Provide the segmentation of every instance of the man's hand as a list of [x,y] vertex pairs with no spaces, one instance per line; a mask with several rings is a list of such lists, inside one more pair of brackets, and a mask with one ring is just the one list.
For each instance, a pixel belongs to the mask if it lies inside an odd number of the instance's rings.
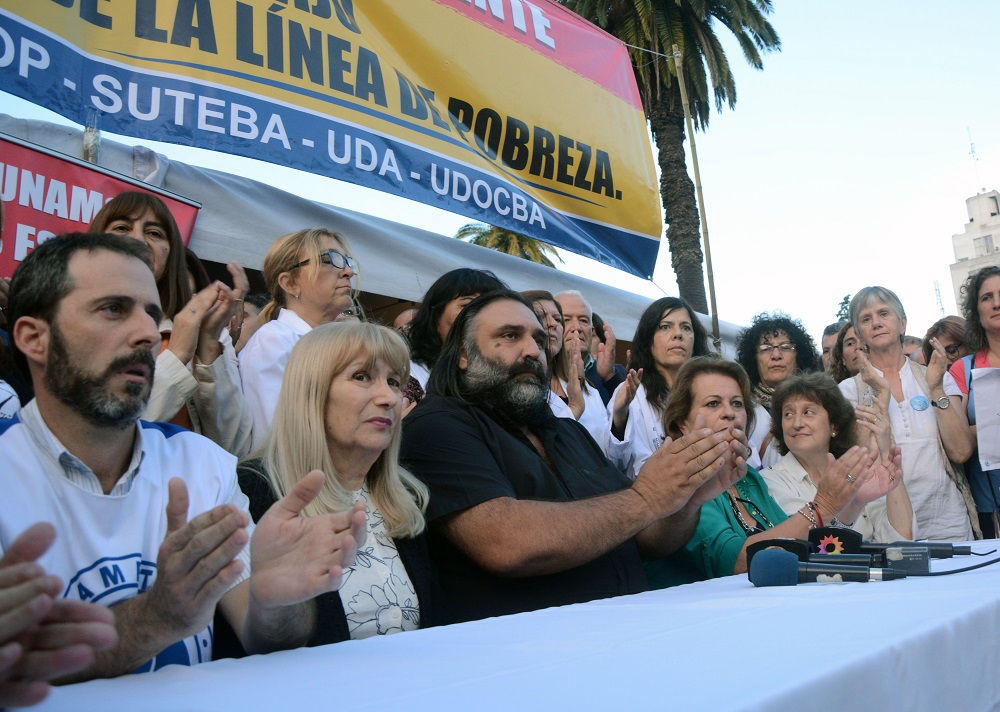
[[[704,416],[698,415],[691,432],[675,441],[668,437],[643,466],[631,488],[645,500],[656,518],[669,516],[688,504],[697,493],[698,499],[691,504],[700,506],[707,494],[720,486],[723,479],[731,478],[732,473],[718,479],[731,460],[730,434],[726,431],[716,433],[707,428]],[[702,492],[698,491],[713,479],[717,481]]]
[[292,492],[273,505],[257,523],[251,544],[251,569],[250,588],[251,604],[267,608],[282,607],[309,600],[316,596],[339,588],[344,570],[354,564],[357,548],[365,543],[366,531],[365,507],[363,502],[357,502],[352,509],[328,515],[302,517],[301,512],[320,492],[325,478],[321,471],[314,470],[296,484]]
[[608,381],[614,376],[615,372],[616,344],[616,339],[610,324],[604,322],[604,333],[605,339],[598,347],[598,353],[595,355],[596,359],[596,369],[602,381]]
[[211,622],[217,602],[237,579],[243,569],[243,563],[235,558],[248,542],[248,516],[230,504],[219,505],[187,522],[189,500],[185,482],[177,477],[169,481],[169,497],[166,509],[167,533],[157,555],[157,576],[154,584],[144,596],[148,614],[155,618],[152,623],[169,644],[201,631]]
[[59,598],[63,585],[59,578],[47,575],[35,561],[50,547],[56,536],[54,528],[45,522],[32,526],[16,539],[0,561],[0,707],[30,705],[41,701],[49,692],[48,681],[82,670],[91,664],[97,651],[111,648],[117,641],[111,611],[103,606]]

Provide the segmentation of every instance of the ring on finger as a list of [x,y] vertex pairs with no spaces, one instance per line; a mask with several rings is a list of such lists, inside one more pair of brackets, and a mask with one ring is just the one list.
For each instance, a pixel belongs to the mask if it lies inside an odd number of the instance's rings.
[[856,478],[848,474],[846,478],[848,482],[852,484],[856,482]]

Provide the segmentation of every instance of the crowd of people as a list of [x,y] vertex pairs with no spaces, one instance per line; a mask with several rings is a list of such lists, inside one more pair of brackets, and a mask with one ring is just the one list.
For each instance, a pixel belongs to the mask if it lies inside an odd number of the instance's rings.
[[964,287],[963,315],[934,323],[922,340],[907,336],[904,306],[885,286],[863,287],[851,299],[849,320],[829,325],[816,343],[797,319],[782,313],[760,313],[738,338],[735,361],[715,354],[698,314],[680,297],[656,299],[641,315],[624,363],[618,363],[616,334],[580,292],[513,291],[491,272],[468,268],[442,274],[415,308],[400,313],[390,327],[365,318],[356,298],[357,265],[347,235],[309,228],[276,239],[263,261],[268,296],[252,295],[242,267],[229,264],[230,283],[210,280],[160,199],[131,191],[108,201],[87,232],[58,236],[38,245],[0,287],[0,673],[0,705],[30,704],[44,697],[49,685],[302,646],[321,645],[633,593],[747,571],[747,546],[778,537],[806,539],[817,526],[850,527],[870,542],[996,538],[1000,481],[995,444],[978,436],[997,429],[990,370],[1000,368],[1000,266],[973,273]]

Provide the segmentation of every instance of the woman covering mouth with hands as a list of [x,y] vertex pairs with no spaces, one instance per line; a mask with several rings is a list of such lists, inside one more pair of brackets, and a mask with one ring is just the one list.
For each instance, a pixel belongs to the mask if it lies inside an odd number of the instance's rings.
[[[771,496],[764,480],[754,468],[746,466],[748,451],[746,432],[753,428],[755,415],[750,400],[750,380],[740,364],[711,357],[693,358],[679,369],[664,415],[664,428],[675,439],[689,432],[700,419],[717,432],[729,430],[733,445],[729,452],[735,466],[746,468],[746,476],[722,494],[702,505],[698,527],[683,549],[668,558],[645,564],[651,589],[710,578],[745,573],[747,569],[746,550],[748,545],[758,540],[783,537],[805,539],[810,529],[827,524],[848,511],[867,481],[875,474],[872,468],[877,455],[864,448],[853,447],[832,463],[828,475],[819,484],[815,497],[790,515],[786,514]],[[897,460],[888,463],[886,476],[900,477]]]

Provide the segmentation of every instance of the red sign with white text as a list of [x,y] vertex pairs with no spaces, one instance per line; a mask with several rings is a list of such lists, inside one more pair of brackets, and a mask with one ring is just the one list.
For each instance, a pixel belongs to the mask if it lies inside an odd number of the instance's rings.
[[44,149],[12,137],[0,135],[0,199],[4,204],[4,218],[0,243],[0,277],[10,277],[17,265],[38,244],[55,235],[70,232],[85,232],[95,215],[108,200],[125,191],[136,190],[152,193],[164,200],[178,224],[184,243],[188,244],[200,208],[200,204],[73,158]]

